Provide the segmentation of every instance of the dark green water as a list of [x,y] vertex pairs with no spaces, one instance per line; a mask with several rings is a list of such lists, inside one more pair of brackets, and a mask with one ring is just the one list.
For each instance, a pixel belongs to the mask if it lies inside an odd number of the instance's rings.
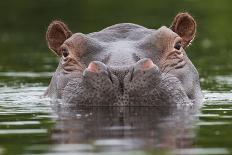
[[[145,1],[119,0],[115,1],[105,0],[98,1],[84,0],[35,0],[9,0],[1,2],[0,7],[0,107],[0,155],[33,154],[68,154],[113,154],[135,154],[139,155],[164,154],[199,154],[209,155],[232,154],[232,73],[232,27],[232,0],[187,0]],[[131,22],[151,28],[158,28],[163,25],[169,26],[174,16],[181,11],[188,11],[196,18],[198,25],[198,31],[196,39],[187,51],[190,58],[198,69],[201,77],[201,85],[204,91],[205,101],[199,112],[192,108],[177,109],[161,108],[92,108],[75,110],[53,105],[49,99],[41,97],[59,60],[48,50],[45,39],[46,26],[54,19],[60,19],[66,22],[73,32],[89,33],[100,30],[110,25],[123,22]]]

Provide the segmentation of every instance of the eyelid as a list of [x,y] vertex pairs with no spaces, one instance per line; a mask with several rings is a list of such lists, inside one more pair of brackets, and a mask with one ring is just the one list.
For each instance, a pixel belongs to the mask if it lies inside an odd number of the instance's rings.
[[63,44],[60,48],[60,52],[61,56],[62,54],[65,50],[68,51],[68,47],[64,45]]
[[[62,45],[60,48],[60,52],[61,56],[65,59],[69,54],[69,51],[67,46],[66,45]],[[65,57],[65,55],[66,55],[66,56]]]
[[69,47],[65,42],[61,47],[61,50],[66,49],[68,50],[68,46]]
[[61,50],[62,52],[67,51],[69,50],[66,48],[62,48]]
[[174,46],[175,44],[180,42],[181,44],[183,41],[183,39],[181,37],[177,36],[174,40]]
[[174,40],[173,49],[174,47],[174,49],[179,51],[181,49],[182,45],[183,38],[182,40],[182,38],[177,36]]

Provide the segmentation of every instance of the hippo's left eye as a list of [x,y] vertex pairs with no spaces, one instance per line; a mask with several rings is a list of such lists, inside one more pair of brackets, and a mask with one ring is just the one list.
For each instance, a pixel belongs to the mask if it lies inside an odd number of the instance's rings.
[[174,47],[176,50],[180,50],[180,49],[182,46],[181,42],[177,42],[174,46]]
[[69,54],[68,50],[66,49],[62,49],[62,55],[64,58],[68,56]]

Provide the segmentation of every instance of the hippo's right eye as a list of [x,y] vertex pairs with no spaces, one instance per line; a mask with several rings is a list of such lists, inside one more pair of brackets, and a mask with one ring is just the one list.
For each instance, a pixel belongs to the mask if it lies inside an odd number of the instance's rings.
[[62,48],[62,55],[65,59],[69,54],[68,50],[64,48],[63,50]]

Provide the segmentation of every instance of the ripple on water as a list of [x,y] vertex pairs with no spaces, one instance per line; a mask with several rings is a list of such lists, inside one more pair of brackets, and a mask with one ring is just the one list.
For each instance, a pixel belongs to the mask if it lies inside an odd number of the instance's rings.
[[31,78],[40,77],[51,77],[53,73],[49,72],[37,72],[39,73],[31,72],[0,72],[0,77],[27,77]]
[[189,148],[191,149],[186,149],[176,150],[172,152],[173,154],[184,155],[217,155],[226,154],[230,154],[230,151],[228,149],[224,148]]
[[9,130],[0,130],[0,134],[4,134],[4,135],[9,134],[13,135],[11,134],[21,134],[19,135],[24,134],[34,134],[43,133],[47,133],[47,130],[45,129],[14,129],[16,130],[12,129],[7,129]]
[[1,87],[0,90],[0,105],[1,109],[0,114],[3,114],[7,112],[9,114],[16,113],[14,114],[21,113],[32,113],[41,111],[42,112],[49,112],[49,109],[51,112],[51,108],[48,106],[50,105],[49,102],[50,99],[46,98],[43,97],[43,94],[46,89],[46,87],[33,87],[35,86],[30,87],[26,86],[21,86],[23,87]]
[[21,126],[26,125],[30,125],[33,124],[31,125],[40,124],[40,122],[38,121],[19,121],[21,122],[15,121],[17,122],[12,121],[10,122],[0,122],[0,125],[23,125]]
[[[203,91],[205,99],[205,101],[204,105],[213,103],[214,104],[221,104],[219,103],[226,104],[231,104],[232,102],[232,90],[231,92],[229,91]],[[217,102],[214,102],[215,101]]]
[[14,87],[9,87],[5,86],[0,88],[0,144],[3,148],[3,150],[9,152],[6,154],[18,154],[18,152],[14,152],[16,146],[22,147],[22,148],[29,144],[33,144],[34,142],[39,143],[48,143],[50,140],[49,135],[49,131],[53,124],[54,124],[54,120],[50,119],[53,116],[52,111],[50,104],[50,99],[42,97],[44,91],[45,91],[46,87],[30,85],[26,85]]
[[[187,150],[181,150],[183,154],[231,154],[232,134],[232,129],[231,131],[232,125],[232,91],[204,91],[205,99],[203,106],[199,115],[199,121],[196,125],[198,129],[197,131],[196,144],[199,148]],[[223,76],[219,76],[214,79],[221,84],[232,84],[232,76],[221,77]]]

